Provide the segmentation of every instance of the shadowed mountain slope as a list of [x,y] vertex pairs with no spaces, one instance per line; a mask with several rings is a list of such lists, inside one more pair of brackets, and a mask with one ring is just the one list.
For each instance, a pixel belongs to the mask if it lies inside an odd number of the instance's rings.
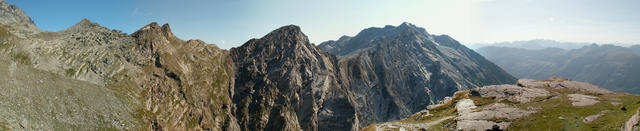
[[569,50],[565,50],[557,48],[548,48],[540,50],[529,50],[517,48],[501,47],[497,47],[491,46],[482,48],[478,50],[483,55],[510,73],[519,78],[543,79],[552,76],[558,76],[591,83],[615,91],[620,91],[637,94],[640,93],[640,86],[638,86],[636,78],[640,78],[640,56],[635,53],[633,48],[629,48],[611,45],[590,45],[577,49]]
[[323,42],[319,48],[339,56],[339,64],[345,84],[354,90],[356,101],[359,105],[359,117],[362,121],[360,125],[365,126],[373,122],[379,122],[399,119],[410,115],[422,109],[426,106],[451,95],[456,91],[494,84],[514,83],[516,79],[478,54],[462,45],[452,38],[446,35],[430,35],[424,29],[405,22],[398,26],[386,26],[382,28],[369,28],[362,31],[353,37],[343,36],[339,40]]

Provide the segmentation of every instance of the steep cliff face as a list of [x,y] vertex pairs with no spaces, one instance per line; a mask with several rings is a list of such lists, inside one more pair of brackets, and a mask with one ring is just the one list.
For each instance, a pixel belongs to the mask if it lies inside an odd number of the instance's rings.
[[335,57],[325,54],[310,43],[299,27],[291,25],[282,27],[259,39],[252,39],[240,47],[231,49],[231,54],[237,70],[233,100],[236,105],[235,114],[243,130],[350,130],[358,130],[358,120],[355,114],[355,104],[349,89],[342,85],[337,72]]
[[29,17],[20,9],[17,6],[9,4],[4,0],[0,0],[0,23],[2,23],[8,26],[12,26],[13,28],[12,33],[13,31],[16,35],[25,36],[22,34],[32,34],[40,32],[35,25],[32,19]]
[[493,84],[514,83],[515,79],[495,65],[450,37],[445,35],[430,35],[423,29],[408,23],[404,23],[397,27],[389,26],[382,28],[370,28],[364,30],[354,37],[343,37],[336,41],[323,42],[319,47],[340,56],[339,64],[345,84],[354,90],[362,126],[375,122],[394,120],[408,116],[441,99],[452,94],[457,91]]
[[231,113],[232,105],[230,95],[233,88],[233,77],[234,73],[231,62],[226,53],[214,45],[207,44],[199,40],[182,41],[173,35],[168,23],[160,27],[157,23],[152,23],[133,33],[132,37],[136,38],[136,45],[133,49],[143,57],[136,62],[143,72],[133,78],[133,82],[140,87],[145,110],[150,114],[143,117],[150,123],[150,129],[175,130],[198,129],[210,130],[214,129],[227,130],[237,130],[238,126],[235,119]]

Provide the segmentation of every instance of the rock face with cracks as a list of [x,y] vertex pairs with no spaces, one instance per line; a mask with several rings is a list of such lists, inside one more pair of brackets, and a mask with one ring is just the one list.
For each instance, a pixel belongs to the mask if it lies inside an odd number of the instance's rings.
[[410,23],[405,22],[397,26],[389,25],[381,28],[375,27],[364,29],[353,37],[344,36],[337,40],[326,41],[317,46],[329,53],[337,56],[343,82],[354,91],[361,126],[365,126],[372,123],[396,120],[410,115],[424,109],[428,105],[434,104],[457,91],[489,85],[514,83],[516,79],[472,50],[461,44],[450,36],[429,34],[424,28],[418,27]]
[[238,71],[235,82],[235,94],[233,100],[236,105],[235,115],[238,120],[242,130],[358,130],[358,119],[356,115],[356,104],[349,89],[342,85],[336,65],[337,61],[334,57],[324,53],[309,42],[307,37],[303,34],[298,26],[290,25],[280,28],[259,39],[253,39],[240,47],[231,49],[231,54]]

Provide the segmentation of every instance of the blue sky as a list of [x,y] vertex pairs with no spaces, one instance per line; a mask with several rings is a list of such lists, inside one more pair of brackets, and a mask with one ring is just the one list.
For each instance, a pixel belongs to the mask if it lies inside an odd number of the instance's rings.
[[7,0],[10,4],[14,4],[25,11],[36,23],[39,28],[49,31],[58,31],[70,27],[85,17],[106,27],[131,33],[152,22],[169,23],[177,36],[183,39],[200,39],[227,49],[238,46],[252,38],[258,38],[281,26],[292,24],[299,25],[313,43],[336,39],[343,35],[353,36],[363,29],[370,27],[381,27],[385,25],[397,25],[406,21],[425,28],[431,34],[447,34],[465,44],[536,39],[540,38],[574,42],[623,43],[640,44],[640,8],[640,0],[392,0],[319,0],[315,1],[289,0],[239,0],[233,1],[201,0],[37,0]]

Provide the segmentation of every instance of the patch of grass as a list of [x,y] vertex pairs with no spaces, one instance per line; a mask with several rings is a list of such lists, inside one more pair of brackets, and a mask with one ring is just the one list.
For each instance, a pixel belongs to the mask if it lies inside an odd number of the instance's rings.
[[12,35],[6,28],[2,27],[0,27],[0,38],[3,38],[12,36]]
[[75,69],[71,68],[65,70],[65,75],[69,77],[73,77],[75,74],[76,73]]
[[453,117],[452,119],[448,119],[443,121],[442,122],[432,126],[427,129],[430,131],[440,131],[455,130],[456,122]]
[[196,128],[194,127],[198,126],[199,123],[197,118],[193,117],[191,117],[188,122],[187,125],[188,128]]
[[[565,95],[560,95],[555,98],[540,102],[529,103],[520,105],[517,106],[525,109],[529,107],[536,107],[542,109],[537,113],[535,113],[527,117],[522,118],[515,121],[511,124],[510,129],[517,130],[617,130],[634,114],[636,109],[640,106],[637,102],[640,100],[640,96],[625,94],[620,96],[600,96],[600,102],[594,106],[576,107],[572,106],[572,101]],[[600,113],[602,110],[610,110],[610,112],[590,123],[585,123],[582,121],[584,117]],[[613,106],[608,98],[620,98],[619,102],[623,104],[619,106]],[[627,110],[622,110],[619,108],[623,105],[626,106]],[[564,120],[558,118],[564,116]]]
[[8,127],[8,123],[4,122],[0,122],[0,131],[8,131],[12,129]]
[[20,51],[12,55],[10,56],[12,56],[12,60],[13,60],[22,64],[27,65],[32,65],[31,60],[30,54],[26,52],[22,51]]
[[[455,103],[462,99],[469,98],[470,98],[470,91],[466,90],[468,91],[457,92],[459,93],[454,94],[454,98],[448,103],[446,103],[442,105],[429,110],[430,115],[426,115],[418,113],[404,119],[396,121],[396,122],[409,123],[424,123],[429,122],[443,118],[449,116],[455,116],[457,111],[455,108]],[[486,98],[477,98],[483,100]]]
[[365,127],[360,130],[361,131],[375,131],[375,125],[373,124],[370,125]]
[[75,95],[75,91],[74,93],[73,89],[67,89],[66,92],[68,95],[69,96],[74,96]]
[[4,42],[0,42],[0,49],[4,50],[8,50],[12,48],[13,46],[13,44],[8,41]]
[[137,109],[133,114],[133,117],[139,119],[144,119],[146,117],[154,117],[153,113],[149,111],[148,111],[145,109],[139,108],[141,109]]
[[475,105],[478,107],[484,106],[487,105],[494,103],[496,103],[496,100],[494,100],[494,97],[469,97],[469,99],[473,100]]

